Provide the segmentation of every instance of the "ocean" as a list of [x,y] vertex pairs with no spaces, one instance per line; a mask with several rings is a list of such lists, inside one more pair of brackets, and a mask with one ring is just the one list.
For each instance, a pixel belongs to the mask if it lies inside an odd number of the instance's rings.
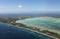
[[54,39],[49,37],[48,37],[44,35],[36,33],[32,31],[27,30],[27,29],[16,27],[15,27],[12,25],[11,25],[4,23],[0,23],[0,39]]
[[40,16],[38,17],[43,16],[60,16],[60,13],[58,12],[51,12],[45,13],[39,12],[41,13],[37,12],[33,13],[35,12],[31,13],[12,13],[0,14],[0,17],[22,17],[20,16],[24,17],[22,16],[26,17],[30,16],[31,17],[37,17]]

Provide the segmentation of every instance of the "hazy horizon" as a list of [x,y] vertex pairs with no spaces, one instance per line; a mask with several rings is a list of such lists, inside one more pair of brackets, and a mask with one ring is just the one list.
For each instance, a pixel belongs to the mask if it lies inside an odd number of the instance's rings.
[[38,13],[45,12],[43,13],[48,12],[59,12],[60,14],[60,0],[0,0],[0,14],[15,13],[23,13],[30,12],[28,13],[33,12],[40,12]]

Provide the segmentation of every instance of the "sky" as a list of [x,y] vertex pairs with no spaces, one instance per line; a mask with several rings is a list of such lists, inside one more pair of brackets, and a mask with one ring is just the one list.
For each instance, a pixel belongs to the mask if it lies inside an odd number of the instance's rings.
[[60,0],[0,0],[0,13],[19,13],[32,12],[60,12]]

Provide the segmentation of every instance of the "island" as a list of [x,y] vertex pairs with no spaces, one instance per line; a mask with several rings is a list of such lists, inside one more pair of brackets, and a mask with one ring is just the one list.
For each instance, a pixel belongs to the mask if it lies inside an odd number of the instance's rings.
[[15,25],[15,27],[20,27],[33,31],[37,33],[40,33],[47,36],[51,37],[55,39],[60,39],[60,35],[58,33],[52,32],[48,30],[41,30],[41,28],[35,27],[28,25],[27,25],[20,23],[15,23],[15,21],[24,19],[28,18],[32,18],[30,17],[0,17],[0,22],[7,23],[13,25]]

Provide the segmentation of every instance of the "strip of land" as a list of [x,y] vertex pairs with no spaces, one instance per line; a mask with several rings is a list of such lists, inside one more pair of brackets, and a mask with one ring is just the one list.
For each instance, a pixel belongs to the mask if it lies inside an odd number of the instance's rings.
[[45,35],[49,37],[51,37],[55,39],[60,39],[60,35],[54,32],[53,32],[46,30],[41,30],[41,28],[31,26],[19,23],[15,23],[16,20],[20,20],[16,18],[9,18],[11,19],[7,18],[0,18],[0,22],[7,23],[15,26],[16,27],[20,27],[24,28],[28,30],[35,31],[33,32],[39,33]]

